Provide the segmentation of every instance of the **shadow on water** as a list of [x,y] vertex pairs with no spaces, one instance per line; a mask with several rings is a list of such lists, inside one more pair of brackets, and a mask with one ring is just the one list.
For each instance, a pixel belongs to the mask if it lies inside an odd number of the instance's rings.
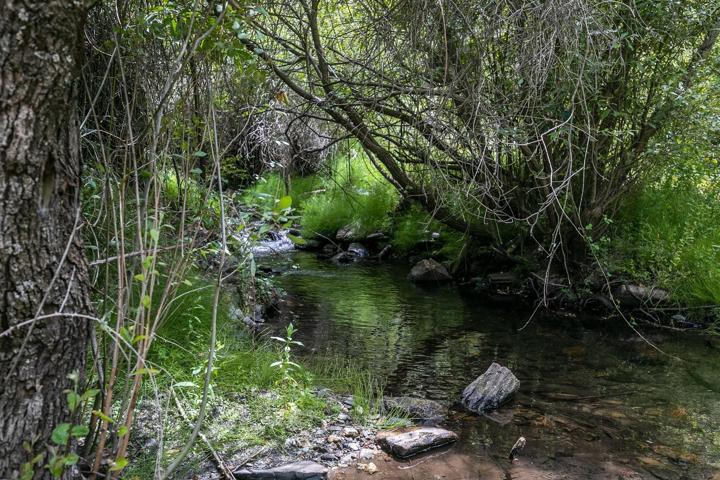
[[[263,260],[284,271],[277,280],[289,295],[282,314],[286,322],[291,320],[299,327],[298,338],[307,348],[301,355],[320,358],[341,356],[385,382],[385,394],[416,396],[440,401],[453,409],[447,426],[460,434],[454,453],[477,458],[477,466],[490,458],[512,478],[572,479],[591,478],[711,479],[720,465],[720,351],[700,336],[647,333],[669,355],[663,355],[633,334],[624,324],[596,319],[560,318],[537,318],[523,331],[517,331],[528,319],[528,311],[511,306],[493,307],[451,286],[419,287],[406,280],[408,266],[367,263],[339,267],[302,252]],[[494,420],[464,413],[455,406],[462,389],[494,361],[510,367],[521,381],[521,389],[511,404],[500,410]],[[505,459],[511,446],[521,434],[529,441],[520,459],[512,464]]]

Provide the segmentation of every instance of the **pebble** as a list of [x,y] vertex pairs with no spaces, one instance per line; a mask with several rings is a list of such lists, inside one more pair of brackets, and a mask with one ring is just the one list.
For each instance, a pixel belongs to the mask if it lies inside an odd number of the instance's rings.
[[359,433],[357,429],[352,427],[346,427],[342,429],[342,434],[347,437],[351,438],[355,438],[359,436]]
[[372,462],[369,463],[365,464],[358,464],[357,467],[358,470],[367,472],[371,475],[378,472],[378,467]]
[[349,453],[340,458],[340,463],[343,464],[348,465],[354,461],[358,454],[354,453]]
[[327,441],[330,443],[338,443],[342,440],[341,439],[338,435],[332,434],[327,437]]
[[376,454],[376,450],[364,448],[362,448],[359,453],[359,458],[365,460],[369,460],[373,458]]

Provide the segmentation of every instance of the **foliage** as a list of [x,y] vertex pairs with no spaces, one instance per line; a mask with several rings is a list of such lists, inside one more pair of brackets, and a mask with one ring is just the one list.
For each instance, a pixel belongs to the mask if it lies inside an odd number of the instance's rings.
[[278,172],[270,172],[258,178],[256,182],[244,192],[243,201],[247,204],[263,209],[273,209],[278,200],[284,196],[290,196],[296,208],[301,209],[304,203],[316,190],[321,189],[321,179],[314,175],[303,177],[294,177],[289,181],[290,189],[286,191],[284,179]]
[[235,190],[248,184],[251,178],[251,176],[247,168],[243,164],[242,160],[235,156],[227,156],[222,159],[221,166],[221,175],[226,188]]
[[670,289],[677,300],[691,304],[720,304],[720,193],[717,183],[701,185],[695,182],[667,180],[649,186],[627,201],[623,208],[618,235],[613,240],[613,246],[622,256],[618,266],[621,272]]
[[282,382],[287,385],[297,386],[297,382],[292,374],[301,368],[298,364],[291,360],[291,352],[293,344],[294,345],[303,347],[303,344],[297,340],[293,340],[293,336],[296,331],[292,323],[290,323],[286,328],[286,337],[270,337],[274,340],[278,342],[282,345],[282,352],[279,359],[271,364],[270,366],[278,369],[282,374]]
[[391,243],[395,252],[402,254],[407,254],[417,249],[419,245],[424,245],[426,253],[438,257],[454,261],[458,259],[468,240],[463,234],[448,227],[432,217],[426,210],[416,203],[412,203],[409,207],[396,213],[393,217]]
[[306,201],[302,211],[304,232],[310,236],[319,235],[332,238],[337,231],[346,226],[351,226],[357,236],[361,236],[375,232],[388,230],[390,223],[390,215],[397,205],[398,195],[392,186],[373,169],[364,155],[352,151],[346,155],[339,156],[332,162],[330,172],[323,180],[323,192],[314,195]]
[[[315,115],[326,119],[356,138],[407,197],[415,198],[440,221],[486,242],[499,240],[485,224],[512,224],[554,258],[560,252],[584,260],[583,227],[613,215],[623,197],[633,190],[644,176],[665,165],[662,158],[652,155],[653,147],[673,123],[675,128],[686,122],[691,112],[713,98],[707,87],[717,63],[718,10],[714,1],[682,2],[604,2],[593,0],[558,2],[471,0],[432,3],[417,9],[411,1],[390,7],[370,1],[326,3],[316,8],[293,8],[292,2],[279,0],[268,3],[266,15],[250,24],[252,34],[247,42],[267,69],[276,73],[286,86],[308,101]],[[288,45],[307,45],[302,55],[288,50]]]

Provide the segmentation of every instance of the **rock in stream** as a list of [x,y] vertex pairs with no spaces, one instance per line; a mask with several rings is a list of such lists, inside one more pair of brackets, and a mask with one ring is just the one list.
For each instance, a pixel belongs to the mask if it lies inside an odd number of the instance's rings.
[[520,382],[509,369],[496,363],[492,363],[488,369],[468,386],[463,392],[462,397],[462,404],[468,409],[479,414],[483,414],[492,410],[496,409],[508,400],[520,388]]
[[420,427],[408,431],[400,432],[379,432],[377,439],[379,445],[388,452],[400,458],[406,458],[428,450],[450,444],[456,442],[458,437],[454,432],[439,428],[431,427]]
[[420,261],[412,268],[408,277],[411,281],[419,283],[428,282],[440,282],[452,280],[452,277],[445,267],[434,259],[425,259]]

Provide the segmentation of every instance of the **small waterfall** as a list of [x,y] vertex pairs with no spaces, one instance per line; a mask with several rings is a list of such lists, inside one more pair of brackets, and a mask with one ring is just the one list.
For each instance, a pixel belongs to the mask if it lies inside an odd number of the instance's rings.
[[288,236],[288,230],[282,230],[277,232],[268,232],[269,240],[263,240],[252,247],[252,253],[255,255],[267,255],[286,252],[294,250],[294,244]]

